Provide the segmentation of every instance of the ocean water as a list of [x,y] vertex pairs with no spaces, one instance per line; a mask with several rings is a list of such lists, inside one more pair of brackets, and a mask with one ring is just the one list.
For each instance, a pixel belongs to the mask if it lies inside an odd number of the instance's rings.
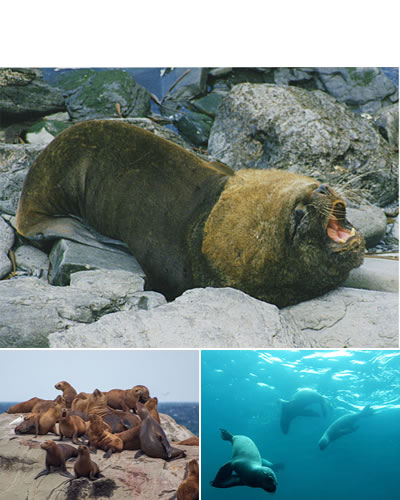
[[[192,403],[180,402],[175,403],[171,402],[159,402],[158,407],[159,411],[167,414],[176,420],[177,423],[186,427],[198,436],[199,434],[199,405],[196,401]],[[0,414],[6,411],[12,405],[16,404],[16,402],[0,402]]]
[[[275,500],[400,500],[400,351],[346,350],[333,351],[329,350],[272,350],[268,351],[202,351],[202,402],[201,406],[202,478],[202,498],[208,500],[265,499],[269,496]],[[209,483],[215,476],[219,468],[231,459],[231,443],[220,438],[220,428],[225,428],[233,434],[247,435],[256,443],[262,457],[276,463],[284,463],[284,469],[277,472],[278,486],[275,493],[271,494],[261,489],[244,486],[222,489],[212,487]],[[312,388],[328,398],[329,406],[326,417],[298,417],[292,421],[288,434],[283,434],[280,428],[281,399],[288,400],[300,388]],[[359,410],[370,403],[374,410],[373,415],[359,419],[359,429],[334,441],[322,452],[317,443],[327,427],[340,416]],[[310,406],[315,410],[320,412],[318,406]]]

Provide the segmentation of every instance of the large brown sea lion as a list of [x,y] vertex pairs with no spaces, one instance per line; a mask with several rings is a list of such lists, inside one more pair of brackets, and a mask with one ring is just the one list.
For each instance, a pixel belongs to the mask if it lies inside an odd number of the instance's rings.
[[108,406],[115,409],[119,409],[125,411],[135,410],[136,408],[137,401],[142,401],[140,402],[145,403],[150,397],[149,391],[147,387],[142,385],[137,385],[129,389],[125,390],[119,389],[113,389],[107,392],[104,392]]
[[178,500],[199,500],[199,465],[196,459],[192,459],[188,464],[188,468],[187,475],[178,487],[176,499]]
[[34,397],[26,401],[18,403],[8,408],[7,412],[8,414],[21,413],[27,413],[31,412],[34,405],[39,402],[44,401],[43,399],[36,397]]
[[59,402],[45,411],[37,413],[28,414],[20,424],[16,426],[15,431],[16,434],[27,434],[44,435],[50,432],[57,435],[57,431],[56,424],[61,416],[62,410],[65,405],[63,398],[59,395],[60,401]]
[[71,438],[72,442],[78,445],[82,444],[78,437],[85,434],[88,426],[88,422],[85,422],[80,416],[76,415],[70,415],[67,409],[65,407],[61,413],[59,425],[59,433],[60,437],[59,440],[62,441],[64,437]]
[[68,459],[78,456],[78,450],[74,447],[67,444],[56,444],[53,440],[48,440],[41,444],[41,448],[46,450],[45,469],[36,475],[35,480],[42,476],[50,473],[52,468],[60,468],[60,474],[70,478],[74,477],[67,471],[65,463]]
[[71,406],[73,399],[77,396],[77,392],[76,391],[69,383],[65,381],[62,381],[55,384],[55,388],[59,390],[63,391],[63,396],[66,402],[66,404],[67,408],[71,408]]
[[100,416],[95,414],[89,415],[89,425],[86,434],[89,440],[91,451],[95,451],[98,449],[105,451],[104,457],[107,458],[114,452],[120,452],[123,448],[123,441],[119,438],[117,434],[112,434],[110,426],[104,422]]
[[154,458],[161,458],[167,461],[185,457],[186,455],[185,451],[171,446],[164,431],[161,426],[151,415],[148,409],[142,404],[138,403],[138,413],[141,419],[139,438],[140,442],[140,451],[134,456],[137,457],[144,453],[148,456]]
[[16,221],[18,232],[27,238],[38,241],[57,238],[65,238],[96,246],[122,240],[141,264],[147,278],[146,287],[172,298],[193,287],[234,287],[262,300],[282,306],[299,302],[322,294],[344,281],[351,269],[361,264],[364,251],[364,238],[346,221],[346,204],[330,187],[308,177],[278,170],[241,170],[236,172],[219,162],[206,162],[194,154],[173,143],[132,125],[114,120],[95,120],[76,124],[57,136],[38,157],[26,177],[19,204]]

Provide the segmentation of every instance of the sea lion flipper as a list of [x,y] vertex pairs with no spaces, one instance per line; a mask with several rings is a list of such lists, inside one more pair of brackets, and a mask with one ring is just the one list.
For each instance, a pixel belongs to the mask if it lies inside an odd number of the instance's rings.
[[274,472],[275,471],[283,470],[285,466],[284,467],[284,463],[273,463],[263,458],[262,459],[262,465],[265,467],[271,468]]
[[[231,478],[233,477],[239,481],[240,483],[240,477],[232,475],[233,470],[231,461],[229,461],[220,468],[217,473],[213,481],[210,482],[211,485],[218,488],[223,488],[235,486],[240,484],[231,484]],[[233,482],[237,483],[236,480]]]
[[140,458],[141,456],[145,454],[142,450],[141,450],[137,451],[137,452],[134,457],[136,460],[136,458]]
[[46,468],[44,469],[36,475],[34,479],[35,479],[35,480],[44,475],[48,475],[50,472],[51,471]]
[[231,441],[231,443],[233,439],[233,435],[230,432],[226,430],[221,428],[220,430],[221,434],[221,439]]

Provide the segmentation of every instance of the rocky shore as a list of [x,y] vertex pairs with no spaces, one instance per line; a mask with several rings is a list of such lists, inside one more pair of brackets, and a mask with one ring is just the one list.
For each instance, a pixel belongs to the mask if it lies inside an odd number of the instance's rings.
[[[98,465],[104,477],[92,482],[85,478],[69,480],[56,472],[35,480],[34,477],[44,468],[45,452],[39,447],[42,442],[57,437],[49,435],[35,437],[26,435],[15,437],[13,422],[18,415],[0,414],[0,480],[3,498],[10,500],[19,500],[24,497],[34,500],[84,498],[112,498],[116,500],[136,498],[153,500],[157,498],[168,500],[172,499],[185,474],[186,465],[190,460],[199,458],[199,450],[197,446],[173,445],[186,451],[186,457],[172,462],[151,458],[144,455],[136,459],[136,452],[127,450],[113,455],[108,459],[103,458],[103,453],[98,452],[93,458]],[[172,418],[165,414],[160,414],[161,422],[170,442],[183,440],[193,436],[191,432],[176,423]],[[73,464],[67,462],[67,470],[72,471]]]
[[[398,100],[397,87],[377,68],[238,68],[191,69],[171,76],[164,97],[157,96],[140,86],[127,71],[78,70],[61,74],[49,84],[37,69],[0,69],[0,221],[0,347],[383,347],[398,347],[398,339]],[[369,254],[392,252],[388,255],[368,256],[361,268],[354,270],[343,286],[319,298],[282,309],[255,299],[235,289],[192,289],[170,303],[157,292],[145,290],[145,274],[133,256],[93,248],[62,240],[46,251],[34,247],[16,235],[14,218],[24,178],[34,159],[55,135],[77,121],[99,117],[128,121],[176,142],[204,157],[223,161],[233,168],[280,168],[309,175],[334,186],[347,199],[349,221],[365,235]]]

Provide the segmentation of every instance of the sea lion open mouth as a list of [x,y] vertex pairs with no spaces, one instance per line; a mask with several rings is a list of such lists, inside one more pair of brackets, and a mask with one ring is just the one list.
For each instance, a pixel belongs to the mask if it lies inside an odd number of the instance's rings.
[[332,210],[327,223],[326,230],[328,237],[335,242],[343,244],[347,242],[351,237],[355,236],[356,232],[355,227],[347,228],[341,224],[349,225],[347,222],[345,217],[346,213],[346,209],[345,205],[341,200],[333,204]]

